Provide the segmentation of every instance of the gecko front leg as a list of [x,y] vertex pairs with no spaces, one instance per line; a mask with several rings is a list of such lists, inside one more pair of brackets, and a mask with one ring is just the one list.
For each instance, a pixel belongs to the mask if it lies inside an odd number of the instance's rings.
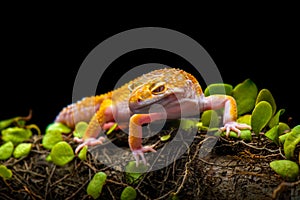
[[224,108],[223,121],[223,127],[220,128],[221,131],[226,131],[226,137],[228,137],[230,133],[230,131],[233,131],[237,133],[239,138],[241,133],[240,129],[251,129],[251,126],[247,125],[248,124],[243,124],[236,122],[237,116],[237,108],[235,99],[233,97],[226,95],[213,95],[206,97],[202,96],[201,99],[201,105],[202,111],[207,110]]
[[104,143],[105,137],[102,136],[98,137],[101,132],[108,129],[115,124],[113,122],[112,124],[113,116],[113,111],[112,100],[108,99],[105,99],[101,104],[99,109],[95,114],[90,121],[88,126],[82,138],[78,138],[76,137],[75,136],[74,141],[80,143],[75,150],[76,155],[84,146],[93,146]]
[[146,165],[147,163],[145,158],[144,155],[145,152],[156,152],[155,148],[154,150],[154,145],[148,146],[142,146],[142,125],[145,124],[155,121],[163,119],[167,118],[166,117],[165,113],[150,113],[148,114],[135,114],[130,118],[129,127],[129,137],[128,139],[130,148],[136,161],[136,167],[137,165],[138,167],[140,158],[141,158],[143,163]]

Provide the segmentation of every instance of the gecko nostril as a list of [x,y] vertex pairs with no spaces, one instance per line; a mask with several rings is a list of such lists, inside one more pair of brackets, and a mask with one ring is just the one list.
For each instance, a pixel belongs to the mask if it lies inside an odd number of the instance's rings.
[[139,98],[137,99],[137,103],[139,103],[143,101],[141,100],[143,99]]

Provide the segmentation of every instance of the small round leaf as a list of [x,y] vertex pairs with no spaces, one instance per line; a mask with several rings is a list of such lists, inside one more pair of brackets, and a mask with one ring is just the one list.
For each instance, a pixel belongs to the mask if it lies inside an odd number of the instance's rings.
[[30,129],[26,129],[17,127],[12,127],[2,130],[2,140],[7,142],[10,141],[15,145],[29,139],[32,135],[32,133]]
[[258,91],[257,87],[253,81],[249,79],[246,79],[246,80],[239,84],[235,87],[234,88],[232,92],[232,96],[235,98],[237,105],[238,115],[241,115],[249,112],[253,109],[255,105],[255,101],[257,96]]
[[54,163],[59,166],[63,166],[72,161],[74,157],[74,153],[72,148],[67,142],[63,141],[56,143],[53,147],[50,154],[53,162]]
[[168,134],[163,136],[160,138],[161,141],[164,142],[170,139],[171,135],[172,134]]
[[75,127],[75,129],[73,133],[73,136],[78,138],[82,138],[84,134],[86,129],[87,129],[88,125],[88,123],[83,121],[79,122],[78,122]]
[[88,158],[86,158],[88,147],[86,146],[84,146],[80,151],[78,155],[78,158],[81,160],[85,160]]
[[2,177],[4,179],[10,179],[12,176],[12,171],[5,166],[4,165],[0,165],[0,177]]
[[61,123],[57,122],[51,124],[50,123],[46,129],[46,132],[51,130],[52,132],[52,130],[57,131],[63,133],[70,133],[71,131],[71,129],[65,125]]
[[203,124],[203,126],[209,127],[213,128],[211,127],[219,127],[220,122],[217,112],[214,110],[207,110],[203,112],[201,116],[201,121]]
[[247,115],[244,115],[238,118],[237,121],[238,123],[250,125],[251,127],[251,115],[249,114],[245,114]]
[[10,141],[8,142],[7,142],[0,146],[0,160],[5,160],[11,157],[12,153],[13,153],[14,147],[13,143]]
[[221,83],[214,83],[216,84],[211,84],[206,88],[204,92],[205,96],[207,96],[217,94],[222,94],[231,95],[232,91],[232,85]]
[[126,175],[126,179],[129,184],[133,184],[146,172],[148,168],[147,166],[143,164],[139,164],[139,165],[140,166],[136,167],[136,161],[131,161],[126,165],[125,169]]
[[272,116],[272,109],[271,105],[268,102],[264,101],[260,101],[255,107],[252,113],[251,121],[251,125],[253,130],[256,135],[258,135],[261,131],[268,123]]
[[87,189],[87,194],[91,196],[95,199],[97,199],[100,195],[102,191],[103,186],[105,183],[107,176],[104,172],[99,172],[95,174],[92,179],[89,183]]
[[123,200],[135,200],[137,195],[136,191],[133,187],[129,186],[128,186],[122,191],[120,199]]
[[288,181],[294,181],[297,177],[299,173],[299,168],[298,164],[292,161],[288,160],[275,160],[270,163],[270,167],[278,174],[283,178]]
[[30,152],[32,145],[31,143],[22,143],[18,145],[17,145],[13,153],[13,155],[15,158],[19,158],[23,156],[27,156]]
[[63,140],[62,135],[62,133],[60,131],[52,129],[48,130],[47,129],[46,133],[43,138],[42,143],[43,147],[47,149],[52,149],[55,144]]
[[297,126],[296,125],[286,137],[284,143],[284,152],[287,159],[290,159],[294,157],[294,151],[296,147],[296,146],[300,141],[300,125]]
[[255,104],[256,106],[259,102],[264,101],[265,101],[269,102],[272,107],[272,115],[274,115],[276,111],[277,107],[275,101],[275,100],[272,95],[270,91],[267,89],[262,89],[257,96],[256,102]]

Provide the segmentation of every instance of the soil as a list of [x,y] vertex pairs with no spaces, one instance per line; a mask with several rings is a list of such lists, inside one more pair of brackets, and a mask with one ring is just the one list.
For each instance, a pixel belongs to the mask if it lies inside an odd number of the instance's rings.
[[[230,139],[212,136],[206,133],[194,129],[184,130],[168,127],[156,134],[142,141],[146,144],[157,144],[155,148],[162,153],[148,153],[146,159],[150,161],[149,172],[144,173],[135,183],[130,182],[124,169],[127,163],[133,159],[127,143],[127,134],[121,131],[115,131],[109,135],[109,142],[89,149],[86,162],[76,158],[65,166],[61,167],[45,160],[50,151],[45,149],[41,145],[43,135],[34,135],[31,140],[33,147],[29,155],[19,159],[12,158],[0,162],[12,170],[13,176],[10,180],[0,179],[0,199],[92,199],[86,192],[87,186],[94,174],[101,171],[107,173],[107,179],[99,199],[119,199],[124,188],[129,185],[135,188],[137,192],[137,199],[257,199],[297,199],[300,195],[300,182],[286,182],[270,168],[269,163],[274,160],[283,159],[283,155],[278,146],[263,137],[259,139],[254,135],[251,143],[236,139]],[[74,148],[79,144],[74,144],[71,133],[63,138]],[[165,142],[160,141],[160,137],[167,134],[171,134],[171,138]],[[117,150],[112,151],[109,144],[117,146]],[[173,145],[167,145],[173,141]]]

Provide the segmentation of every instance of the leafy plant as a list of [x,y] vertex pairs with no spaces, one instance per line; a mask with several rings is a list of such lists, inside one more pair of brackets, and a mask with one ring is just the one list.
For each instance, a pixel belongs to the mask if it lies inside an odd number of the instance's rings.
[[297,177],[299,173],[299,168],[298,164],[292,161],[288,160],[275,160],[270,163],[270,167],[278,174],[285,179],[289,181],[294,181]]
[[214,110],[207,110],[203,112],[201,116],[201,121],[203,126],[214,128],[212,127],[219,127],[220,121],[218,115],[218,113]]
[[86,158],[88,147],[86,146],[84,146],[80,151],[78,155],[78,158],[81,160],[85,160],[88,158]]
[[5,160],[11,157],[12,153],[13,153],[14,147],[13,143],[10,141],[8,142],[7,142],[0,146],[0,160]]
[[270,104],[266,101],[260,101],[255,107],[252,113],[251,121],[251,125],[253,130],[256,135],[260,135],[259,134],[263,128],[267,125],[272,116],[272,108]]
[[251,80],[250,79],[246,79],[245,81],[239,84],[235,87],[234,88],[232,92],[232,95],[235,99],[237,103],[238,114],[239,116],[249,112],[252,111],[255,105],[257,95],[258,91],[256,84]]
[[19,158],[25,156],[26,156],[30,153],[32,146],[32,144],[30,143],[20,143],[22,144],[18,144],[15,148],[14,153],[13,151],[13,155],[15,158]]
[[63,166],[72,161],[75,156],[72,148],[67,142],[63,141],[56,143],[53,147],[50,154],[51,158],[51,159],[53,162],[55,164],[59,166]]
[[10,141],[15,145],[29,139],[32,135],[32,131],[29,129],[22,128],[18,127],[10,127],[1,131],[2,135],[2,140],[6,142]]
[[43,147],[47,149],[52,149],[55,144],[63,140],[62,135],[63,134],[59,131],[55,130],[47,130],[45,135],[43,136],[42,143]]
[[84,134],[86,129],[87,129],[88,125],[89,124],[83,121],[80,122],[78,122],[75,127],[75,130],[73,132],[73,136],[78,138],[82,138]]
[[135,200],[137,195],[136,191],[133,187],[129,186],[128,186],[122,191],[120,199],[123,200]]
[[102,189],[106,181],[107,175],[103,172],[99,172],[95,174],[92,179],[89,183],[87,189],[87,194],[94,198],[95,199],[97,199],[100,195],[102,191]]
[[217,94],[222,94],[231,95],[233,87],[231,86],[233,85],[221,83],[214,83],[216,84],[211,84],[206,88],[204,92],[205,96],[207,96]]
[[136,183],[141,176],[147,171],[148,167],[143,164],[139,164],[138,168],[137,166],[136,168],[136,163],[135,161],[131,161],[126,165],[125,169],[126,175],[126,179],[127,183],[132,184]]
[[294,156],[294,151],[296,147],[296,146],[300,141],[300,125],[296,126],[295,126],[287,136],[284,143],[284,152],[287,159],[292,159]]
[[9,169],[4,165],[0,165],[0,176],[4,179],[10,179],[12,176],[12,171]]

